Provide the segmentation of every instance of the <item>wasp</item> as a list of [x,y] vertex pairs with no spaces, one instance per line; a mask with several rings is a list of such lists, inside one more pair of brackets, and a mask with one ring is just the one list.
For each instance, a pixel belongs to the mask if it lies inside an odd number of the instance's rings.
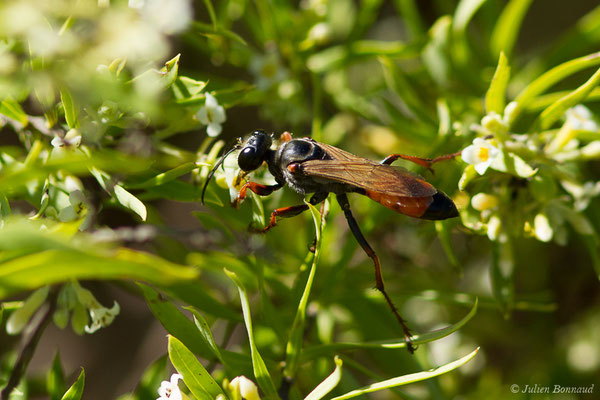
[[[265,163],[277,183],[273,185],[265,185],[249,181],[242,186],[236,199],[237,204],[246,197],[248,189],[260,196],[266,196],[287,185],[302,195],[312,194],[309,203],[315,206],[325,200],[331,192],[335,195],[353,235],[374,264],[376,287],[383,295],[389,307],[402,327],[408,350],[414,352],[409,329],[385,290],[379,258],[362,233],[351,211],[347,193],[356,193],[364,195],[390,209],[412,217],[429,220],[442,220],[458,216],[458,211],[453,201],[445,194],[420,177],[401,168],[389,165],[399,159],[408,160],[429,169],[436,162],[456,157],[459,153],[446,155],[432,159],[397,154],[393,154],[378,162],[357,156],[336,147],[307,138],[293,139],[289,132],[282,133],[278,146],[273,148],[273,137],[262,130],[255,130],[244,143],[240,141],[217,162],[207,177],[202,193],[202,204],[209,181],[228,155],[237,150],[241,150],[238,156],[238,166],[245,174],[257,169]],[[293,217],[309,209],[305,203],[276,209],[271,213],[269,224],[258,231],[266,232],[276,226],[278,218]]]

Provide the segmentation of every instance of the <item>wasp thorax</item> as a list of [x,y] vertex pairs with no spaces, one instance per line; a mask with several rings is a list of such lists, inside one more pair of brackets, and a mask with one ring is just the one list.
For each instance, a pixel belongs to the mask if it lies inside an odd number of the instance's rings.
[[253,132],[251,136],[244,147],[241,151],[238,157],[238,166],[244,171],[252,171],[258,168],[265,160],[272,144],[272,139],[266,132],[258,130]]

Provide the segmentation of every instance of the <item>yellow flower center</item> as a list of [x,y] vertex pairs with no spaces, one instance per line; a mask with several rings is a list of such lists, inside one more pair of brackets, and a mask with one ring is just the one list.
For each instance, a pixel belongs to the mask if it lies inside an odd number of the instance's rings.
[[486,147],[480,147],[478,153],[478,158],[483,162],[487,161],[489,158],[489,149]]

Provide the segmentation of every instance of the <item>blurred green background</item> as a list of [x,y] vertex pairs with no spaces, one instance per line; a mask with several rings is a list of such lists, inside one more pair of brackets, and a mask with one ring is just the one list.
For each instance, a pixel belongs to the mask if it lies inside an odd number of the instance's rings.
[[[246,228],[278,207],[301,204],[301,198],[288,187],[261,201],[251,198],[238,210],[229,207],[229,194],[222,177],[209,186],[207,206],[199,205],[200,189],[217,151],[256,129],[311,137],[376,161],[393,152],[429,157],[460,151],[475,137],[471,127],[486,115],[484,100],[502,49],[512,68],[505,98],[512,101],[530,82],[559,64],[600,50],[600,9],[596,1],[349,1],[173,1],[169,6],[156,0],[138,8],[118,0],[103,8],[94,1],[53,1],[38,7],[32,0],[0,4],[0,73],[1,98],[17,101],[30,122],[22,127],[3,117],[0,134],[3,171],[10,171],[10,159],[25,160],[37,140],[49,154],[52,139],[76,127],[90,153],[108,156],[103,180],[87,171],[77,171],[94,216],[89,238],[107,234],[111,241],[201,270],[194,287],[239,316],[238,292],[222,272],[223,266],[235,270],[249,288],[257,344],[276,375],[308,271],[305,261],[315,233],[309,214],[281,221],[268,235],[251,235]],[[415,333],[424,333],[458,322],[479,298],[478,312],[459,332],[420,347],[413,357],[404,349],[361,349],[342,352],[345,375],[335,393],[339,395],[372,382],[427,369],[458,359],[480,345],[480,352],[470,363],[447,375],[397,390],[373,393],[372,398],[444,399],[597,398],[600,391],[600,302],[597,241],[591,246],[570,226],[566,244],[543,243],[531,234],[513,234],[511,261],[504,271],[495,241],[457,219],[440,225],[399,215],[360,195],[349,195],[352,209],[366,238],[380,257],[387,291]],[[28,373],[30,398],[43,398],[43,376],[58,348],[70,383],[83,365],[87,374],[84,398],[114,398],[134,390],[147,366],[167,352],[166,332],[130,280],[82,282],[105,305],[117,299],[122,311],[111,326],[85,337],[51,325],[42,337]],[[398,341],[402,333],[375,287],[372,263],[355,242],[337,203],[333,201],[323,233],[318,271],[310,299],[304,342],[307,347],[338,342]],[[39,211],[44,191],[45,171],[33,169],[26,177],[37,184],[0,183],[13,215],[32,216]],[[457,189],[465,165],[460,158],[435,165],[435,174],[409,164],[405,165],[454,198],[461,210],[468,208],[470,193]],[[233,352],[248,353],[246,332],[240,321],[203,308],[217,342]],[[302,398],[332,371],[333,352],[301,364],[291,398]],[[208,137],[197,115],[209,91],[226,110],[227,117],[217,138]],[[116,198],[102,183],[119,183],[143,202],[149,214],[143,223],[135,209]],[[172,181],[143,186],[139,183],[187,162],[199,162],[201,167]],[[544,105],[529,108],[510,131],[527,136],[539,133],[530,126]],[[595,72],[590,68],[574,73],[551,88],[553,92],[574,90]],[[10,369],[12,349],[18,348],[18,338],[0,331],[0,349],[5,373]],[[595,384],[594,394],[530,394],[527,388],[588,387]],[[582,181],[598,181],[598,160],[593,158],[573,166]],[[75,127],[66,119],[61,87],[69,91],[77,105],[79,124]],[[523,21],[504,22],[514,37],[497,27],[509,7],[523,7]],[[593,198],[584,213],[597,233],[600,226],[599,199]],[[178,54],[176,81],[156,71]],[[155,284],[179,305],[189,304],[182,292]],[[597,117],[599,93],[593,92],[586,105]],[[47,185],[59,187],[66,178],[56,169]],[[110,151],[132,158],[110,165]],[[485,184],[500,188],[509,179],[498,178]],[[215,377],[233,379],[216,365]],[[138,398],[156,398],[155,393],[137,394]],[[97,66],[104,63],[110,79]],[[559,188],[561,200],[569,194]],[[255,179],[268,179],[259,171]],[[42,218],[57,219],[48,212]]]

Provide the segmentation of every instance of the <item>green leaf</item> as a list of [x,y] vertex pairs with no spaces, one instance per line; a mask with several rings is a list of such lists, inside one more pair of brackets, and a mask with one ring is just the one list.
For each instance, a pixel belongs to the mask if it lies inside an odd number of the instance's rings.
[[62,396],[66,389],[66,383],[59,354],[57,350],[50,369],[48,370],[46,380],[46,386],[47,390],[50,400],[60,400]]
[[563,116],[566,110],[582,102],[600,82],[600,68],[585,83],[572,92],[553,103],[542,112],[539,117],[539,125],[543,131],[551,127],[557,120]]
[[194,163],[186,163],[177,167],[159,174],[142,182],[138,183],[129,183],[125,185],[128,188],[135,189],[139,189],[151,187],[158,186],[171,181],[192,171],[199,167]]
[[463,269],[462,265],[456,255],[454,251],[454,247],[451,242],[450,233],[450,223],[447,221],[435,221],[435,225],[437,233],[443,248],[451,264],[456,270],[461,277],[463,274]]
[[160,386],[167,372],[167,356],[162,356],[146,368],[134,393],[126,398],[133,400],[141,400],[154,399],[156,398],[157,390]]
[[435,377],[449,372],[465,364],[473,358],[478,353],[479,347],[469,354],[455,361],[427,371],[420,372],[398,377],[375,383],[347,393],[341,396],[336,397],[331,400],[341,400],[351,398],[369,393],[380,390],[392,388],[398,386],[421,381]]
[[173,93],[174,91],[175,98],[179,100],[195,96],[201,93],[207,85],[207,81],[201,81],[185,76],[179,76],[172,87]]
[[460,32],[464,31],[474,15],[483,4],[487,0],[461,0],[456,8],[453,20],[453,30],[456,32]]
[[214,340],[210,327],[204,317],[196,310],[192,307],[185,307],[183,308],[193,313],[194,321],[196,326],[202,335],[206,343],[211,350],[213,354],[221,363],[225,368],[228,368],[222,356],[218,346]]
[[506,53],[510,58],[524,17],[533,0],[511,0],[504,8],[497,21],[490,40],[490,46],[493,56],[497,56],[502,52]]
[[374,57],[385,56],[396,58],[412,58],[418,56],[418,46],[408,45],[401,41],[388,41],[358,40],[349,45],[343,45],[333,46],[312,55],[307,60],[306,66],[314,73],[321,73],[344,67],[351,63]]
[[419,14],[419,10],[415,0],[395,0],[394,3],[398,10],[398,14],[402,16],[402,20],[407,24],[408,29],[410,33],[413,38],[421,36],[425,31],[425,25],[422,18]]
[[27,115],[22,108],[18,102],[14,100],[9,97],[5,99],[0,102],[0,114],[4,115],[4,116],[17,121],[24,126],[24,127],[28,125],[28,119]]
[[341,379],[342,375],[342,366],[343,362],[337,355],[334,359],[335,364],[335,368],[333,372],[312,391],[306,396],[304,400],[319,400],[323,398],[332,390],[337,386]]
[[147,216],[147,211],[145,205],[136,197],[119,185],[114,185],[114,191],[115,197],[119,203],[135,212],[135,213],[139,215],[142,220],[145,221]]
[[82,369],[80,375],[74,383],[67,391],[62,398],[62,400],[80,400],[82,397],[84,388],[85,374],[83,368]]
[[[113,248],[95,243],[92,237],[79,233],[74,238],[58,230],[68,225],[62,224],[51,225],[50,221],[43,221],[48,229],[40,231],[38,221],[18,221],[10,220],[0,232],[0,294],[0,298],[48,285],[75,279],[118,279],[147,281],[160,286],[171,284],[178,281],[193,279],[198,275],[196,269],[172,263],[154,255],[126,248]],[[50,264],[54,268],[47,268]]]
[[509,123],[512,124],[523,109],[528,107],[531,102],[538,96],[558,82],[567,77],[576,73],[583,69],[592,67],[600,64],[600,51],[589,55],[568,61],[557,66],[546,72],[532,82],[515,98],[516,106],[510,117]]
[[[397,342],[377,341],[357,343],[345,343],[341,342],[315,346],[305,349],[302,355],[302,361],[313,360],[322,356],[327,356],[344,350],[367,349],[397,349],[406,347],[406,342],[403,340]],[[479,299],[475,298],[473,305],[468,314],[459,321],[454,324],[432,332],[412,336],[412,343],[417,345],[435,341],[443,338],[458,330],[473,318],[477,311]]]
[[204,3],[208,12],[213,28],[216,32],[218,25],[218,23],[215,11],[211,1],[209,0],[204,0]]
[[430,39],[422,51],[421,57],[424,64],[433,80],[443,87],[447,85],[451,80],[451,73],[452,69],[450,52],[449,50],[452,34],[451,30],[452,26],[452,21],[451,17],[446,15],[439,18],[430,29],[429,34]]
[[220,395],[225,395],[220,387],[208,372],[196,358],[195,356],[183,343],[173,336],[169,335],[168,342],[168,351],[171,362],[175,368],[183,377],[184,382],[194,396],[198,399],[204,399],[211,400]]
[[[211,296],[208,291],[200,290],[197,282],[193,281],[180,281],[169,285],[163,289],[170,295],[198,309],[211,314],[216,317],[238,322],[242,320],[241,316],[237,313]],[[204,261],[199,256],[195,256],[194,263],[200,268],[205,268],[206,266],[202,264],[203,262],[210,263],[212,259],[208,258]]]
[[78,110],[74,102],[70,92],[67,88],[62,88],[60,92],[62,107],[63,105],[65,118],[69,129],[75,129],[79,127],[78,114]]
[[510,66],[508,65],[508,61],[503,52],[500,52],[498,64],[485,98],[486,113],[495,112],[500,115],[503,115],[505,104],[506,89],[507,87],[510,75]]
[[207,36],[208,37],[219,36],[236,41],[241,44],[245,46],[247,45],[246,41],[242,37],[236,33],[228,29],[218,26],[215,28],[212,24],[208,24],[196,21],[192,23],[192,27],[196,33]]
[[252,326],[252,322],[249,303],[247,293],[242,281],[238,278],[236,274],[230,271],[225,268],[224,271],[235,284],[237,287],[239,292],[244,319],[249,339],[251,351],[251,355],[254,375],[259,386],[268,399],[279,399],[276,389],[265,363],[256,346]]
[[209,346],[207,345],[203,336],[198,330],[194,323],[189,319],[174,305],[156,291],[146,285],[138,284],[147,303],[151,311],[168,332],[183,342],[192,351],[196,354],[204,358],[209,359],[213,358],[213,353]]
[[514,268],[514,257],[510,241],[502,243],[498,242],[493,242],[492,253],[492,261],[490,273],[491,275],[492,291],[497,302],[505,318],[509,316],[511,311],[514,307],[514,284],[513,280]]
[[286,358],[284,372],[284,376],[293,380],[296,374],[304,336],[304,329],[306,318],[306,309],[308,304],[308,300],[316,272],[318,260],[320,255],[321,237],[323,225],[320,212],[311,204],[304,199],[305,204],[309,207],[314,222],[316,238],[316,243],[314,255],[310,272],[301,298],[298,307],[290,332],[290,336],[286,348]]

